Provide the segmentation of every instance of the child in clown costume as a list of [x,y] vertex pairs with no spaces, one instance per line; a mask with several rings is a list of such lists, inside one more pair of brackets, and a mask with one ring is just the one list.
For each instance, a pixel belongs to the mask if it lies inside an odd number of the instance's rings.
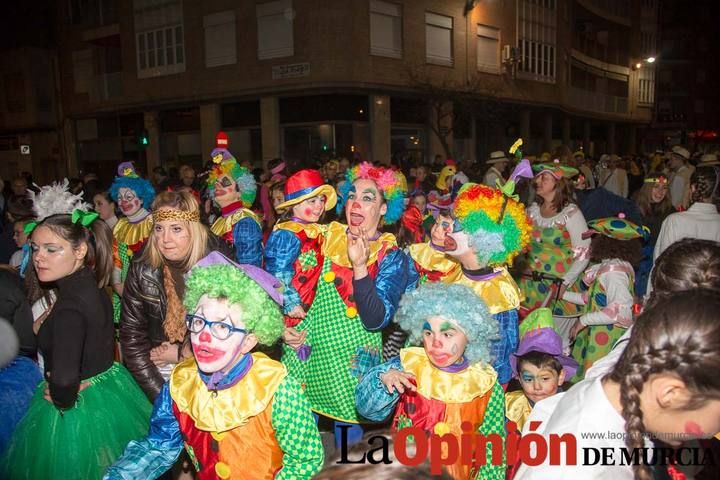
[[114,180],[110,188],[110,196],[116,203],[124,216],[120,218],[113,229],[114,242],[113,249],[114,268],[111,281],[113,288],[113,310],[114,320],[117,326],[120,319],[122,290],[128,271],[132,256],[143,247],[152,230],[152,218],[148,209],[152,203],[155,196],[154,188],[149,181],[139,177],[134,168],[132,162],[123,162],[118,167],[117,171],[118,175]]
[[195,357],[186,360],[177,365],[155,403],[149,435],[143,440],[130,442],[122,457],[107,471],[105,479],[155,479],[171,467],[183,449],[187,450],[200,479],[252,478],[257,479],[309,479],[320,470],[323,460],[322,443],[308,403],[299,385],[281,364],[260,353],[250,353],[257,343],[271,346],[280,336],[284,328],[279,304],[283,303],[278,280],[253,265],[238,265],[214,251],[195,265],[188,275],[184,304],[188,311],[187,324]]
[[523,298],[522,294],[506,268],[528,245],[530,234],[530,225],[525,215],[524,206],[515,199],[513,193],[516,180],[529,175],[530,167],[527,160],[523,160],[513,172],[502,190],[475,183],[467,183],[460,189],[452,210],[454,221],[451,229],[446,232],[444,245],[446,253],[459,261],[462,267],[461,272],[456,278],[442,280],[470,287],[484,301],[500,326],[500,339],[492,344],[493,354],[493,366],[497,372],[500,384],[505,384],[510,381],[512,374],[509,361],[510,355],[516,350],[518,342],[518,309]]
[[[481,298],[465,285],[426,284],[404,296],[395,319],[410,334],[411,342],[422,346],[401,349],[399,356],[370,370],[356,387],[356,406],[362,416],[375,421],[382,421],[394,413],[392,428],[396,431],[409,427],[418,427],[427,434],[452,434],[459,438],[464,432],[461,426],[463,422],[470,422],[480,434],[505,436],[503,392],[494,369],[490,365],[490,340],[498,338],[498,324]],[[448,467],[448,471],[455,480],[476,479],[505,479],[504,461],[499,465],[492,465],[494,459],[488,448],[486,465],[475,468],[460,461]]]
[[306,315],[314,300],[316,288],[323,262],[321,247],[324,227],[317,223],[324,212],[335,207],[337,200],[336,191],[329,185],[325,184],[319,171],[306,168],[294,174],[285,183],[285,202],[277,206],[278,210],[287,210],[288,220],[279,222],[269,237],[265,249],[265,269],[283,282],[285,287],[283,309],[285,316],[285,349],[294,349],[300,358],[306,358],[311,351],[303,342],[306,333],[301,334],[294,328]]
[[593,363],[608,354],[616,342],[633,323],[634,286],[634,268],[642,258],[641,241],[647,234],[647,230],[620,216],[594,220],[588,223],[589,230],[585,236],[593,236],[590,248],[590,259],[595,263],[584,272],[583,281],[590,289],[584,293],[565,292],[563,299],[584,307],[584,312],[573,326],[569,336],[575,340],[571,355],[581,364],[573,381],[580,381]]
[[461,264],[455,259],[445,254],[444,242],[447,232],[452,232],[453,220],[449,210],[443,209],[435,213],[434,223],[430,229],[430,241],[422,243],[415,243],[408,248],[408,253],[412,260],[411,265],[419,278],[418,283],[435,282],[453,283],[462,273]]
[[220,131],[216,138],[216,147],[211,153],[213,164],[207,178],[208,191],[210,196],[221,209],[221,216],[211,225],[211,231],[216,235],[222,238],[235,248],[236,260],[240,263],[262,266],[263,249],[262,244],[262,226],[261,219],[249,209],[255,199],[257,187],[254,177],[246,168],[240,166],[234,156],[229,152],[227,135]]
[[342,429],[347,429],[348,444],[360,441],[363,432],[355,406],[354,390],[358,380],[367,369],[381,363],[382,343],[382,331],[392,319],[401,296],[408,283],[407,257],[397,247],[394,235],[380,232],[380,222],[393,223],[399,219],[403,210],[405,192],[401,189],[399,180],[392,170],[363,163],[349,170],[340,193],[339,212],[344,207],[348,225],[332,221],[328,226],[322,246],[322,266],[314,300],[306,315],[295,328],[300,333],[306,332],[305,343],[313,349],[307,361],[301,361],[294,351],[285,350],[282,361],[304,386],[313,410],[317,413],[335,420],[335,442],[339,447]]
[[556,394],[564,383],[574,376],[578,366],[577,361],[562,353],[562,339],[556,330],[551,311],[547,308],[539,308],[530,313],[519,326],[520,342],[517,350],[510,359],[513,376],[519,380],[522,389],[505,393],[506,418],[515,423],[518,433],[522,430],[533,407],[537,402]]

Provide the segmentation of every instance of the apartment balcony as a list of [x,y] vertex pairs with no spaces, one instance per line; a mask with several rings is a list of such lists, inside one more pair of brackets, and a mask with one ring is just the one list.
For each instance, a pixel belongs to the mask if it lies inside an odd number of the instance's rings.
[[624,25],[630,27],[631,25],[631,3],[626,0],[576,0],[578,4],[595,15],[618,24]]
[[624,115],[628,114],[628,98],[610,95],[602,93],[581,89],[576,87],[568,86],[564,91],[564,103],[571,108],[597,113],[620,114]]

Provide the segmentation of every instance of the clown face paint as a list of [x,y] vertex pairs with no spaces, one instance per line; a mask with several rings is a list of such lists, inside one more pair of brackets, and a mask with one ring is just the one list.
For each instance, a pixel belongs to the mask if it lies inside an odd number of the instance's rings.
[[[220,340],[211,334],[209,326],[207,325],[198,333],[191,333],[190,335],[193,352],[199,368],[203,373],[210,374],[220,371],[226,372],[232,368],[241,358],[253,348],[256,342],[254,335],[250,335],[234,331],[226,340]],[[210,298],[205,294],[200,300],[194,315],[204,318],[212,322],[223,322],[238,328],[246,328],[242,320],[243,312],[238,304],[230,304],[225,300]]]
[[325,206],[326,200],[324,195],[320,195],[305,200],[298,204],[293,206],[293,216],[309,223],[317,223],[325,210]]
[[[677,446],[684,440],[703,438],[710,438],[720,431],[720,400],[710,400],[702,404],[700,408],[691,410],[680,407],[673,408],[668,406],[664,407],[657,405],[653,398],[648,401],[654,403],[650,411],[646,413],[643,402],[644,422],[646,430],[654,434],[670,445]],[[691,392],[685,394],[690,401]]]
[[350,232],[354,235],[360,235],[360,231],[363,229],[370,239],[376,235],[378,226],[381,218],[387,211],[387,206],[384,202],[381,192],[373,180],[359,179],[352,184],[349,193],[345,212],[347,222]]
[[423,346],[428,357],[433,365],[440,368],[454,365],[462,362],[465,349],[467,345],[467,337],[458,326],[444,318],[439,316],[435,316],[427,319],[423,327]]
[[438,247],[445,248],[445,241],[448,234],[452,233],[453,229],[453,220],[450,216],[438,215],[436,222],[431,229],[431,240],[434,245]]
[[469,243],[469,237],[463,230],[447,233],[444,244],[446,253],[454,257],[459,257],[471,251]]
[[565,378],[564,370],[559,375],[555,370],[548,368],[540,368],[526,361],[521,363],[520,381],[524,394],[531,402],[535,403],[556,394],[559,386],[564,382]]
[[124,187],[118,188],[118,197],[117,199],[119,208],[125,216],[130,217],[136,213],[143,207],[143,203],[134,190]]
[[240,200],[240,194],[237,189],[237,184],[229,175],[225,174],[218,178],[215,184],[214,199],[215,201],[221,208],[231,204]]

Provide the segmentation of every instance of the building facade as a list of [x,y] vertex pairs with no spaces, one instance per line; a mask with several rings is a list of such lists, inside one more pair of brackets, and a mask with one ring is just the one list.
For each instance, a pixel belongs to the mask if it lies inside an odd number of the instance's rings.
[[[652,120],[654,97],[654,66],[641,63],[649,35],[657,35],[657,0],[630,2],[619,0],[347,0],[342,2],[323,0],[204,0],[75,0],[58,3],[57,80],[61,111],[57,127],[66,172],[93,171],[108,179],[119,160],[135,160],[145,172],[159,165],[171,168],[184,163],[204,164],[219,129],[229,133],[231,150],[240,159],[259,165],[278,156],[303,165],[336,155],[387,162],[430,162],[438,155],[462,161],[483,161],[492,150],[505,149],[518,137],[524,137],[528,153],[550,151],[561,144],[595,153],[635,151],[640,142],[636,133]],[[145,131],[149,145],[139,145],[137,137]]]

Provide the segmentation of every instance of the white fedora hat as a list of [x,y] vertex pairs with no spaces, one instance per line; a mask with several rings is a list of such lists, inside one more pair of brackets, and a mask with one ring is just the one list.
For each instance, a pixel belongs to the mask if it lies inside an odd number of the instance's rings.
[[503,151],[495,151],[490,154],[490,158],[485,162],[488,164],[492,164],[502,162],[509,162],[510,160],[505,154]]

